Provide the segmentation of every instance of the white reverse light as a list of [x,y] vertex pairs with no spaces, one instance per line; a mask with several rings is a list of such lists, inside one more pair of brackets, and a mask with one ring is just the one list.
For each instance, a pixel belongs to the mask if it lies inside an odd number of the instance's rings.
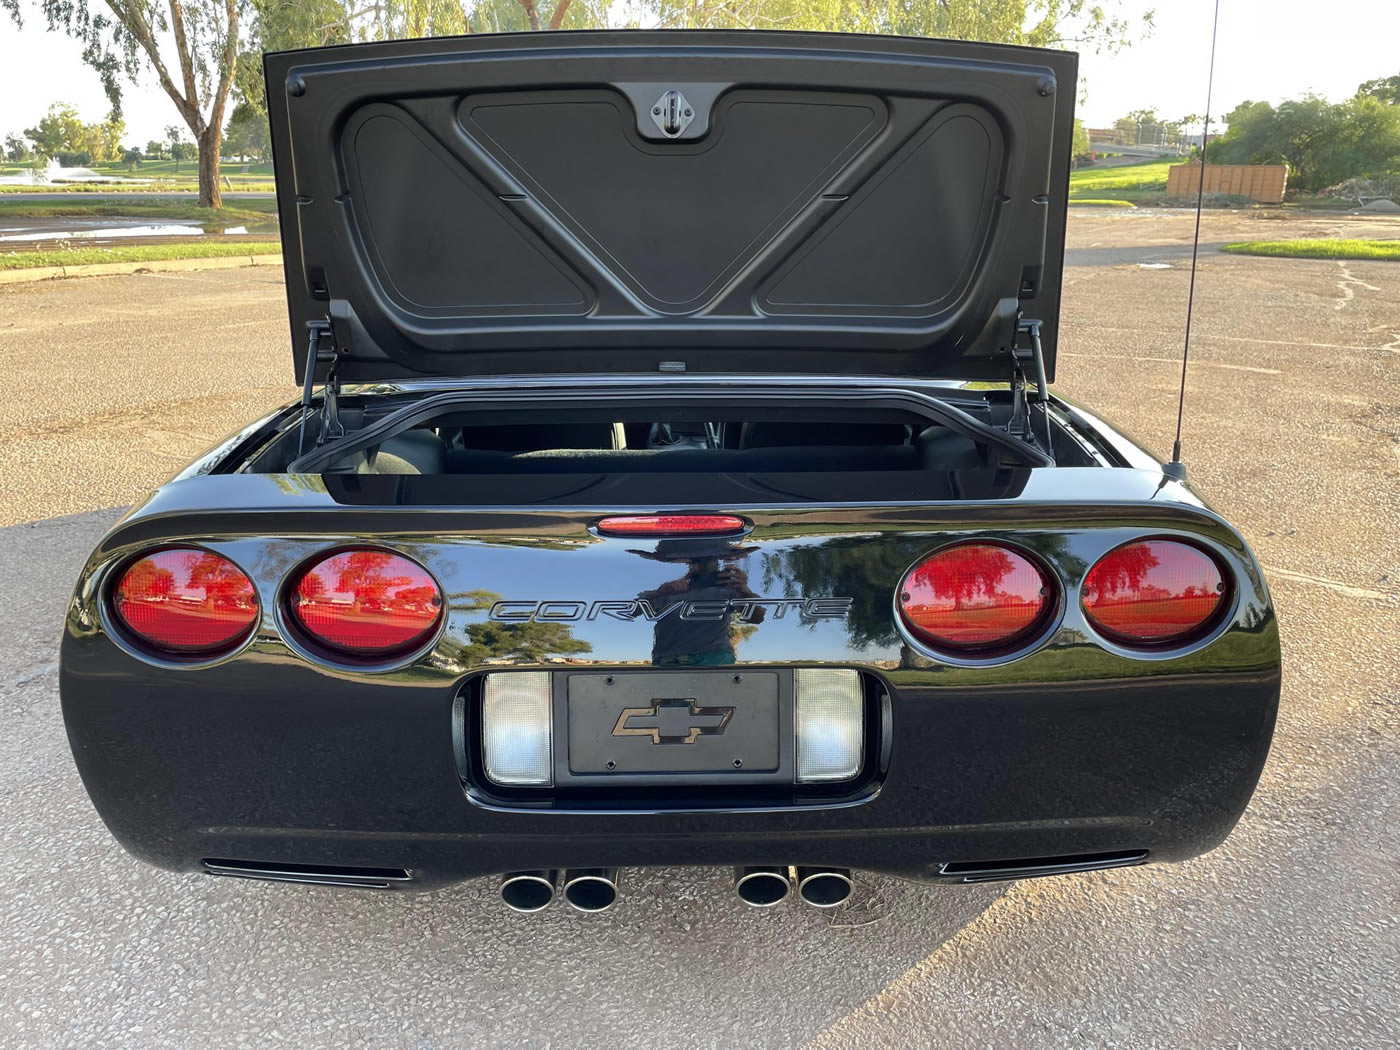
[[495,783],[506,785],[552,785],[552,699],[550,672],[508,672],[488,674],[484,681],[483,708],[483,759],[486,775]]
[[793,673],[796,716],[797,781],[808,783],[848,780],[860,771],[864,746],[864,722],[861,683],[858,671],[843,669],[798,669]]

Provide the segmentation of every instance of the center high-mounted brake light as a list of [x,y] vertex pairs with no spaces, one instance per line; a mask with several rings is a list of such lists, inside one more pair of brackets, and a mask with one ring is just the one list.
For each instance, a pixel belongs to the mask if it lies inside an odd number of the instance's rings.
[[630,515],[626,516],[612,516],[601,519],[597,524],[597,530],[604,535],[630,536],[719,535],[740,532],[746,527],[743,518],[727,515]]
[[1054,604],[1054,592],[1043,570],[1027,556],[1011,548],[993,543],[965,543],[945,548],[917,563],[905,576],[898,593],[898,607],[905,624],[916,637],[933,648],[944,652],[977,655],[1009,650],[1035,633],[1043,624]]

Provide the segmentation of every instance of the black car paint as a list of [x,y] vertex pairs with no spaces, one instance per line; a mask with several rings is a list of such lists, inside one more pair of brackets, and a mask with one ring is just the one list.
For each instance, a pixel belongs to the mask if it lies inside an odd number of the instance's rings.
[[[715,508],[753,523],[733,557],[762,592],[852,597],[852,615],[844,619],[769,618],[735,649],[734,668],[819,664],[858,668],[877,686],[871,702],[881,730],[860,782],[824,792],[716,788],[690,793],[504,791],[485,782],[473,757],[473,684],[489,669],[665,667],[650,624],[603,619],[560,625],[592,651],[534,655],[484,652],[472,639],[494,600],[644,594],[681,575],[683,567],[645,554],[657,542],[599,536],[589,528],[603,512],[693,510],[692,506],[472,506],[472,479],[188,473],[155,493],[114,528],[88,562],[70,607],[60,663],[64,714],[82,779],[113,833],[136,856],[175,870],[196,870],[209,858],[320,866],[408,869],[413,878],[392,888],[423,888],[508,869],[653,864],[808,864],[878,870],[938,881],[944,864],[1145,851],[1149,860],[1179,860],[1212,848],[1228,834],[1248,801],[1268,751],[1280,685],[1277,625],[1261,571],[1241,537],[1182,485],[1154,470],[1126,467],[1022,470],[1006,498],[978,501],[756,504]],[[1062,581],[1056,617],[1026,651],[989,661],[953,660],[927,652],[899,629],[892,596],[904,569],[941,542],[991,536],[1032,550]],[[442,630],[424,650],[377,666],[341,663],[292,637],[280,613],[286,577],[300,563],[333,547],[364,542],[403,552],[430,568],[449,598]],[[264,621],[241,650],[199,666],[151,657],[117,631],[104,610],[105,589],[115,569],[136,553],[162,543],[193,543],[233,558],[258,584]],[[1131,653],[1094,636],[1080,612],[1075,590],[1092,561],[1122,541],[1147,535],[1186,537],[1212,551],[1232,580],[1229,614],[1210,636],[1176,652]],[[202,470],[222,470],[296,414],[285,411],[203,458]],[[1081,411],[1057,404],[1112,459],[1143,463],[1146,455]]]

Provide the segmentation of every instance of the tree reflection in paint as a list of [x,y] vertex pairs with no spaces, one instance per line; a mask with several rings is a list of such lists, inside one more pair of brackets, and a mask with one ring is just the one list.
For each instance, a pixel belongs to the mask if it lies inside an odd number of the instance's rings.
[[360,549],[334,555],[309,568],[298,580],[293,607],[297,620],[317,639],[354,652],[382,652],[409,646],[424,638],[439,620],[442,602],[436,584],[422,567],[404,557],[384,551]]
[[[570,625],[556,622],[501,622],[485,619],[467,626],[468,644],[460,646],[449,638],[444,643],[454,649],[457,661],[466,666],[474,666],[484,663],[507,663],[534,664],[580,656],[593,651],[590,643],[573,637]],[[453,594],[454,605],[463,605],[466,611],[480,613],[489,609],[502,596],[491,591],[475,590],[461,594]]]
[[1086,582],[1086,594],[1092,592],[1104,598],[1124,594],[1131,595],[1140,591],[1149,573],[1161,563],[1151,543],[1136,543],[1118,549],[1098,562]]
[[205,552],[200,552],[187,563],[185,590],[200,589],[204,591],[206,602],[216,607],[232,607],[246,608],[253,599],[253,589],[247,577],[229,561],[219,556]]
[[1129,643],[1162,644],[1184,638],[1213,620],[1223,603],[1226,590],[1219,567],[1209,556],[1192,546],[1171,540],[1153,539],[1129,544],[1108,553],[1091,568],[1082,587],[1083,608],[1093,624],[1112,639]]
[[974,647],[1005,643],[1036,623],[1047,603],[1046,586],[1042,574],[1029,559],[1008,549],[988,544],[967,544],[946,549],[921,562],[904,581],[900,597],[902,611],[913,626],[930,641],[961,647]]
[[247,576],[228,560],[206,551],[194,549],[166,549],[140,559],[127,568],[115,588],[113,606],[124,624],[147,642],[172,651],[196,651],[225,645],[249,631],[258,614],[255,588]]
[[[1030,602],[1035,600],[1040,586],[1039,573],[1018,573],[1018,569],[1026,565],[1023,558],[1018,566],[1005,549],[986,545],[956,547],[939,554],[936,559],[925,563],[912,575],[910,583],[934,597],[952,603],[953,608],[962,609],[970,605],[985,605],[1008,601]],[[1007,593],[1008,585],[1016,593]]]

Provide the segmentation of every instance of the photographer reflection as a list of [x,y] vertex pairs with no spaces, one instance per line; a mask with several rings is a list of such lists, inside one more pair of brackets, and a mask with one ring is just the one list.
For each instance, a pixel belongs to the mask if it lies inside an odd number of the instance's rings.
[[760,605],[728,609],[728,602],[759,598],[750,587],[743,561],[756,547],[740,547],[726,540],[661,540],[654,551],[632,551],[643,558],[685,566],[685,574],[637,596],[649,606],[654,622],[652,661],[655,665],[680,666],[721,666],[736,663],[736,645],[764,619],[765,609]]

